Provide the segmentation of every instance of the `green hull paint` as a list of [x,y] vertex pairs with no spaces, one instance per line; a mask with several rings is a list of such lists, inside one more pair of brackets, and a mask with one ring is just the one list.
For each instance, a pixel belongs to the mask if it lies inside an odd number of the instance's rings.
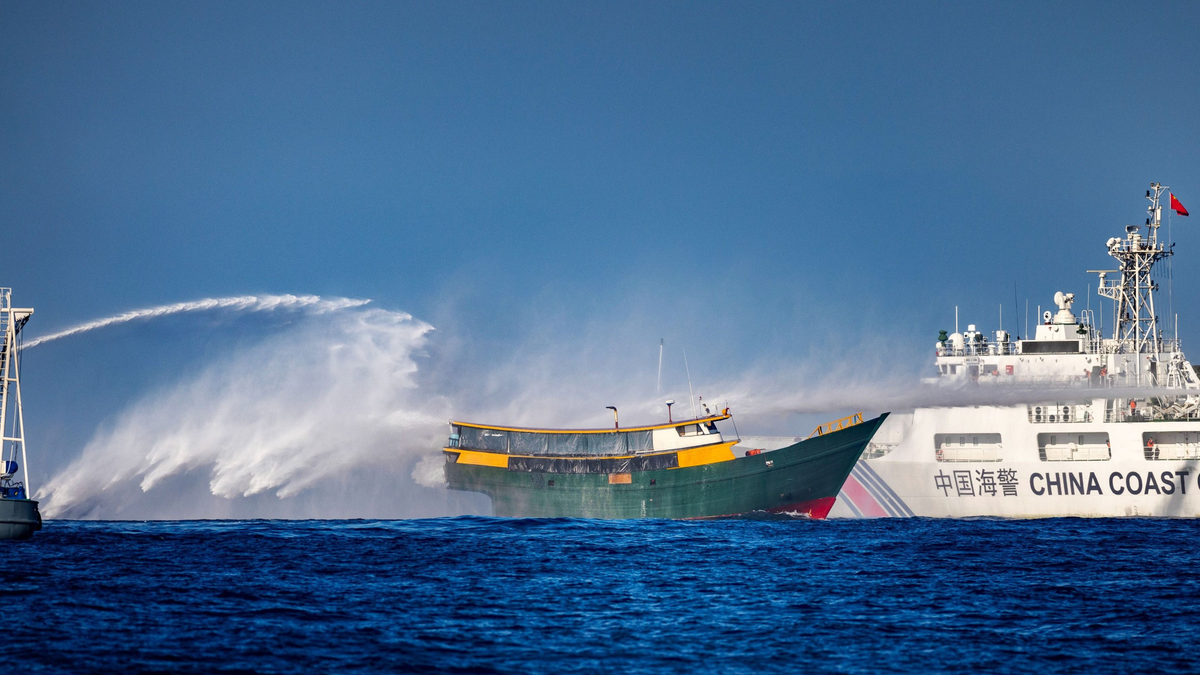
[[633,473],[631,484],[609,484],[608,474],[577,474],[512,471],[505,468],[458,464],[453,450],[446,451],[445,473],[450,489],[481,492],[491,497],[495,515],[506,517],[654,518],[704,518],[785,509],[791,505],[835,497],[873,434],[887,415],[768,453],[700,466]]

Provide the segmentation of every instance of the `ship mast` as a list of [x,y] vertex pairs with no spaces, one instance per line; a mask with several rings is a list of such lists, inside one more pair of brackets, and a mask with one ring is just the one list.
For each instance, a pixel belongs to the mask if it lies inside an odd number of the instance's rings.
[[1163,352],[1154,305],[1154,293],[1158,285],[1150,279],[1154,264],[1172,255],[1173,251],[1159,242],[1158,233],[1161,222],[1161,194],[1169,188],[1153,182],[1145,195],[1149,201],[1146,237],[1141,236],[1139,225],[1127,225],[1125,239],[1113,237],[1108,242],[1108,252],[1118,263],[1119,279],[1106,279],[1106,273],[1101,272],[1098,294],[1115,301],[1114,338],[1123,352],[1159,354]]
[[0,480],[7,482],[12,476],[9,461],[15,461],[19,447],[21,458],[20,467],[23,471],[25,494],[30,494],[25,442],[24,425],[20,383],[18,339],[19,333],[34,312],[31,308],[12,308],[10,288],[0,288],[0,331],[3,335],[0,345]]

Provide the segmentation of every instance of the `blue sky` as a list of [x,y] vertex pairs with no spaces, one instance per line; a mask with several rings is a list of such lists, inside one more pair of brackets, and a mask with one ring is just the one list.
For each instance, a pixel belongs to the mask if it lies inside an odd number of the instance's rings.
[[[0,198],[2,281],[38,311],[31,335],[127,309],[203,297],[274,292],[369,297],[382,306],[412,313],[437,327],[434,349],[453,343],[481,363],[546,343],[605,344],[627,356],[639,378],[655,366],[658,338],[688,346],[694,369],[725,374],[782,361],[860,358],[846,345],[888,343],[896,369],[915,371],[960,304],[964,321],[990,325],[1000,302],[1012,308],[1014,281],[1021,299],[1046,306],[1056,290],[1074,291],[1084,304],[1089,269],[1106,265],[1102,242],[1143,217],[1145,187],[1152,180],[1168,183],[1197,216],[1176,220],[1175,304],[1184,336],[1200,334],[1200,233],[1200,6],[1195,3],[636,3],[4,2],[0,2]],[[43,355],[38,393],[44,410],[79,404],[82,388],[124,379],[127,394],[159,376],[158,347],[119,347],[97,341]],[[142,345],[173,338],[165,327],[113,335]],[[120,375],[95,362],[120,359]]]
[[1016,3],[1003,5],[827,3],[5,3],[0,6],[0,153],[0,216],[7,225],[5,277],[55,325],[121,308],[248,291],[300,291],[370,297],[430,318],[453,298],[466,316],[501,324],[535,300],[578,318],[620,311],[622,302],[662,296],[661,314],[714,299],[714,311],[753,330],[732,334],[743,351],[772,327],[849,299],[870,308],[867,320],[926,332],[952,303],[982,309],[1010,296],[1013,279],[1032,294],[1083,282],[1106,235],[1140,216],[1142,190],[1151,179],[1172,183],[1184,201],[1200,204],[1197,122],[1200,8],[1193,4]]

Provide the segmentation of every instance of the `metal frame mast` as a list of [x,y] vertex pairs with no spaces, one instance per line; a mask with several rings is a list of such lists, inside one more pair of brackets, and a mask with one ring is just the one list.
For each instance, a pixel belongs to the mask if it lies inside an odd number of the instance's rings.
[[1119,281],[1106,279],[1102,272],[1098,295],[1115,300],[1114,338],[1124,347],[1130,346],[1133,353],[1160,353],[1162,348],[1154,306],[1154,293],[1158,286],[1150,277],[1155,263],[1174,254],[1158,240],[1158,230],[1161,224],[1161,194],[1170,188],[1153,182],[1145,197],[1149,200],[1146,238],[1141,236],[1138,225],[1127,226],[1125,239],[1113,238],[1108,241],[1108,252],[1118,263]]
[[[18,446],[21,454],[21,468],[24,478],[23,484],[26,496],[31,494],[28,471],[20,381],[18,338],[20,332],[33,313],[33,308],[12,308],[10,288],[0,288],[0,329],[3,333],[3,341],[0,345],[0,460],[10,459],[15,460]],[[10,426],[10,392],[15,393]]]

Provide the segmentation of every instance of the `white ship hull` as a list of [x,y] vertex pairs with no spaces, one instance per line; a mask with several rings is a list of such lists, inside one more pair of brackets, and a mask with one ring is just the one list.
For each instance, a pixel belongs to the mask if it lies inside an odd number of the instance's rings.
[[881,428],[847,480],[829,517],[1104,517],[1119,516],[1200,517],[1200,420],[1103,422],[1103,399],[1087,405],[1071,406],[1067,414],[1033,414],[1034,406],[972,407],[918,409],[910,414],[893,414]]
[[[1176,328],[1174,339],[1163,335],[1155,308],[1153,267],[1174,255],[1173,245],[1159,240],[1163,194],[1170,194],[1171,208],[1181,215],[1188,215],[1167,187],[1153,182],[1145,195],[1149,202],[1145,226],[1127,224],[1124,237],[1110,237],[1104,246],[1116,269],[1097,270],[1100,321],[1090,307],[1074,315],[1075,294],[1055,292],[1055,311],[1039,311],[1035,333],[1016,340],[1003,327],[988,335],[971,324],[960,334],[956,307],[953,335],[941,330],[934,346],[936,376],[928,381],[962,403],[981,394],[1011,397],[1002,405],[919,407],[909,414],[894,414],[881,426],[847,480],[829,516],[1018,517],[1200,516],[1200,374],[1184,356]],[[1112,335],[1103,336],[1104,300],[1111,300]]]

